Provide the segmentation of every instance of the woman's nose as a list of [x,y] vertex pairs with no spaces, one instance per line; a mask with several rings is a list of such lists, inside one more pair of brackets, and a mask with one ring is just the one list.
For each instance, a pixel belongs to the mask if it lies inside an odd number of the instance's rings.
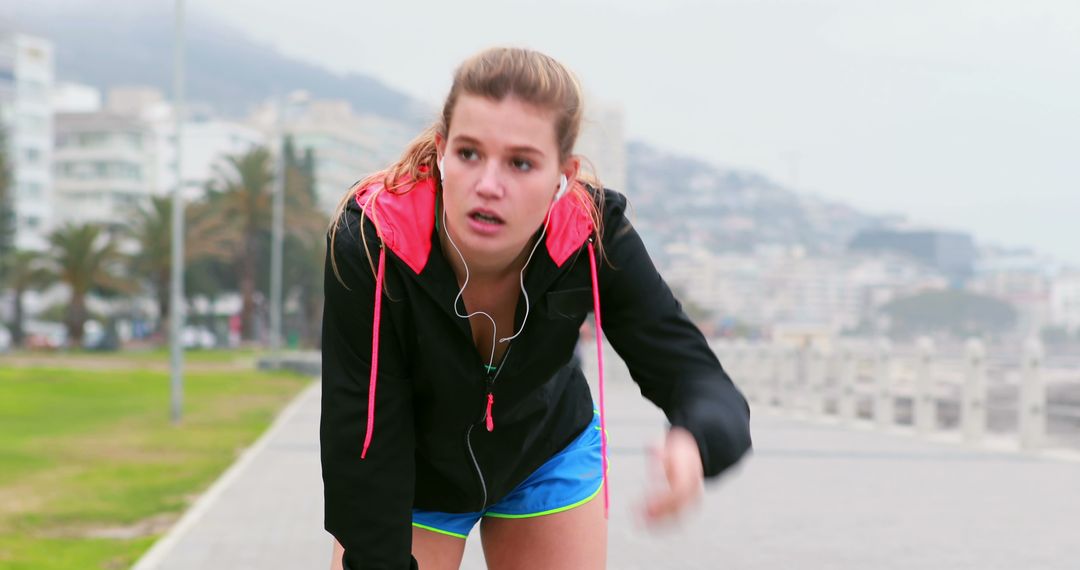
[[491,161],[485,164],[481,172],[481,176],[477,182],[476,191],[482,197],[488,199],[494,199],[501,198],[505,191],[498,163]]

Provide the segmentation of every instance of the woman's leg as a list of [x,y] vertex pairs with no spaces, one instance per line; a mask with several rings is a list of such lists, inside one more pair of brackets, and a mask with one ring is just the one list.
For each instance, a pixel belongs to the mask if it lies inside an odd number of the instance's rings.
[[465,539],[418,528],[413,526],[413,535],[412,554],[417,560],[419,567],[424,570],[458,570],[462,561],[465,545]]
[[527,518],[505,518],[485,517],[481,524],[482,545],[489,570],[545,570],[555,568],[569,568],[584,570],[603,570],[606,562],[607,522],[605,518],[602,494],[598,494],[593,499],[580,506],[558,513]]

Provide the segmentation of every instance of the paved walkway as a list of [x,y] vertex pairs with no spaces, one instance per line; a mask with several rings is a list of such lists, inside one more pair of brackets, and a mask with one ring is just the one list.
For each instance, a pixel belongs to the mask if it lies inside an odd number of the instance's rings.
[[[761,410],[754,418],[755,453],[742,467],[712,486],[701,506],[677,527],[656,533],[639,527],[634,514],[645,488],[644,446],[660,437],[663,417],[639,396],[624,370],[609,370],[609,424],[612,458],[612,498],[609,563],[611,569],[679,568],[786,569],[1077,569],[1080,561],[1080,462],[1014,453],[970,449],[956,445],[784,417]],[[160,570],[216,568],[272,570],[329,567],[331,538],[322,529],[322,495],[318,459],[317,426],[319,414],[318,384],[311,386],[280,417],[275,425],[136,566],[136,570]],[[473,535],[466,549],[465,569],[484,569],[478,538]]]

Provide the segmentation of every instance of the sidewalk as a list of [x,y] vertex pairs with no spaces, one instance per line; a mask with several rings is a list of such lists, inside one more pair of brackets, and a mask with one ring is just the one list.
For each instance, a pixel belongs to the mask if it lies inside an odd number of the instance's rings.
[[[608,568],[616,569],[694,568],[769,569],[1068,569],[1080,568],[1080,463],[1021,454],[982,451],[905,436],[838,427],[760,412],[754,414],[755,453],[738,469],[710,487],[703,504],[676,528],[654,533],[638,527],[634,513],[645,490],[644,446],[661,437],[664,418],[641,398],[625,371],[613,362],[609,371],[608,403],[612,464],[612,496]],[[329,567],[331,538],[322,528],[322,495],[318,453],[319,396],[317,383],[298,397],[266,435],[185,516],[135,568],[141,570],[221,568],[271,570]],[[467,545],[464,569],[484,569],[478,535]]]

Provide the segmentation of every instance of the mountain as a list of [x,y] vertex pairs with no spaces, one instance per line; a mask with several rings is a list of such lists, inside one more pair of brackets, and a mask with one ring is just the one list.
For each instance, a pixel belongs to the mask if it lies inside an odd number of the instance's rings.
[[692,242],[715,252],[726,251],[751,252],[758,245],[802,246],[810,253],[839,253],[845,250],[852,237],[861,230],[884,226],[890,221],[885,218],[866,215],[846,205],[791,191],[755,172],[722,168],[702,160],[663,151],[642,142],[630,142],[627,147],[628,181],[627,193],[631,200],[637,227],[657,257],[665,257],[655,246],[668,243]]
[[[185,20],[186,94],[193,107],[207,106],[229,115],[243,115],[254,105],[274,96],[281,96],[297,89],[304,89],[322,97],[348,100],[358,112],[376,114],[419,127],[430,118],[430,112],[412,98],[370,77],[359,74],[336,75],[315,65],[283,56],[272,47],[252,41],[236,30],[199,13],[188,13]],[[108,0],[81,2],[74,0],[30,0],[23,2],[0,1],[7,17],[0,21],[0,29],[7,28],[47,37],[54,42],[57,77],[61,80],[75,81],[103,88],[120,85],[153,85],[168,94],[172,92],[174,21],[172,2],[153,1],[123,2]]]

